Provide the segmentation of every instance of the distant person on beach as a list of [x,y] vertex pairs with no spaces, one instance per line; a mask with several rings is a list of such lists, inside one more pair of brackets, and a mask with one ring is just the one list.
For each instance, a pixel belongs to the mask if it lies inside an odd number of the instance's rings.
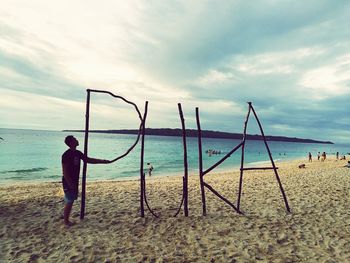
[[312,155],[310,151],[308,154],[308,161],[311,162],[312,162]]
[[326,160],[326,154],[324,151],[321,156],[322,157],[321,160],[322,162]]
[[147,163],[147,167],[149,176],[153,175],[152,174],[153,169],[154,169],[151,163]]
[[336,159],[339,159],[339,152],[336,152]]
[[318,152],[317,156],[318,162],[320,159],[320,155],[321,157],[320,152]]
[[64,152],[62,156],[62,170],[63,174],[62,181],[64,193],[64,199],[65,203],[64,212],[64,221],[65,225],[70,226],[74,224],[69,219],[72,207],[74,202],[78,197],[78,191],[80,170],[80,166],[81,160],[88,163],[95,164],[103,163],[104,165],[111,162],[107,160],[96,159],[87,157],[80,151],[76,149],[79,144],[78,140],[74,136],[70,135],[65,138],[65,144],[70,148]]

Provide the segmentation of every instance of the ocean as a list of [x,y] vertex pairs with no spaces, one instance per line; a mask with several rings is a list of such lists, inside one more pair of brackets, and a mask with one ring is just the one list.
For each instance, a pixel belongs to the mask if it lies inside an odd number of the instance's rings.
[[[61,156],[67,147],[64,143],[65,136],[72,134],[79,140],[80,144],[77,148],[83,152],[84,140],[84,133],[78,133],[55,131],[27,130],[15,129],[0,129],[0,136],[5,140],[0,140],[0,183],[9,184],[19,182],[55,182],[60,181],[62,176],[61,167]],[[179,176],[183,175],[183,152],[182,137],[154,136],[145,136],[145,144],[144,169],[148,161],[155,167],[151,176],[159,176],[172,175]],[[88,164],[87,181],[102,180],[119,180],[132,178],[137,179],[140,175],[139,171],[140,163],[140,141],[132,152],[124,158],[111,164]],[[317,152],[327,152],[328,156],[333,155],[338,151],[342,155],[346,155],[350,150],[350,145],[333,144],[295,143],[270,141],[269,144],[274,160],[287,160],[303,158],[307,163],[307,153],[311,151],[313,158],[317,160]],[[100,134],[90,133],[89,140],[89,157],[104,159],[113,159],[126,151],[135,140],[136,135],[108,134]],[[240,140],[204,138],[202,140],[204,170],[219,160],[234,147],[239,144]],[[257,165],[265,165],[270,166],[269,158],[263,141],[247,140],[245,150],[245,167]],[[187,138],[189,174],[198,174],[198,149],[197,138]],[[240,168],[241,148],[217,168],[213,172]],[[209,149],[220,151],[222,154],[214,154],[210,156],[204,152]]]

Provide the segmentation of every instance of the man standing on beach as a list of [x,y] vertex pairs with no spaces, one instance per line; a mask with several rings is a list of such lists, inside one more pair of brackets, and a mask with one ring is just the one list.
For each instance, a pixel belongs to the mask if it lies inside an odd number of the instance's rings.
[[62,170],[63,174],[62,181],[64,193],[64,199],[65,203],[64,212],[64,221],[65,225],[70,226],[74,224],[69,219],[72,207],[74,202],[78,197],[78,188],[79,182],[80,166],[81,160],[88,163],[97,164],[102,163],[107,164],[111,161],[98,159],[90,158],[86,156],[80,151],[76,149],[79,144],[78,140],[74,136],[70,135],[65,138],[65,144],[70,148],[62,154]]
[[150,164],[152,163],[147,163],[147,167],[149,176],[153,175],[152,174],[153,169],[154,169],[152,165]]
[[312,162],[312,155],[310,151],[308,154],[308,161],[311,162]]

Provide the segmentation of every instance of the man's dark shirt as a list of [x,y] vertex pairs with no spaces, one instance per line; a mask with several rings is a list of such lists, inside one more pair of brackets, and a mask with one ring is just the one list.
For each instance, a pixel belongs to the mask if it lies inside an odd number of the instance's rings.
[[63,187],[65,191],[73,191],[77,193],[78,191],[80,169],[80,167],[81,160],[84,160],[84,156],[83,153],[78,150],[76,150],[68,149],[62,156],[62,165],[65,165],[67,173],[70,178],[72,183],[73,183],[73,189],[69,186],[64,177],[63,175],[62,179]]

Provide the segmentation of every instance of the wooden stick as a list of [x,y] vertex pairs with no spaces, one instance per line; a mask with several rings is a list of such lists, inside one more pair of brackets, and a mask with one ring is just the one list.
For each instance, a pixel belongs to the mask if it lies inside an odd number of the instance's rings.
[[240,214],[244,214],[235,207],[237,206],[235,206],[227,199],[221,195],[212,187],[207,183],[205,182],[203,183],[205,187],[206,187],[211,191],[217,196],[225,202],[230,206],[237,212]]
[[[181,209],[182,205],[184,201],[185,195],[183,194],[182,196],[181,202],[179,207],[177,211],[173,217],[176,217],[179,213]],[[183,192],[184,194],[185,190],[184,191],[185,184],[185,179],[183,176]]]
[[203,215],[206,216],[206,206],[205,193],[203,177],[203,170],[202,151],[201,132],[200,122],[199,117],[199,110],[197,106],[196,109],[196,118],[198,134],[198,142],[199,160],[199,173],[200,185],[202,201],[202,207]]
[[[143,182],[142,191],[142,196],[141,200],[145,203],[148,209],[151,213],[154,216],[158,218],[158,214],[157,216],[150,207],[148,203],[146,191],[146,184],[145,173],[143,172],[144,154],[144,145],[145,131],[146,121],[148,109],[148,101],[146,101],[145,106],[145,110],[143,118],[142,133],[141,153],[141,169],[140,169],[142,172],[142,184]],[[141,211],[141,215],[143,218],[144,216],[144,206],[142,202]],[[143,213],[142,212],[143,209]]]
[[188,204],[188,178],[183,177],[183,189],[184,187],[183,191],[185,195],[184,196],[184,209],[185,217],[188,217],[189,213]]
[[147,114],[148,102],[149,101],[146,101],[145,106],[145,110],[144,115],[142,119],[141,139],[141,149],[140,168],[140,203],[141,217],[144,217],[144,202],[145,184],[145,175],[143,171],[144,169],[144,147],[145,127],[145,122]]
[[273,167],[274,168],[274,172],[279,185],[280,190],[282,194],[286,207],[287,211],[290,212],[290,209],[287,198],[286,196],[281,182],[273,159],[272,156],[271,152],[267,143],[266,138],[263,131],[262,126],[253,107],[250,102],[249,104],[257,121],[259,127],[266,147]]
[[[146,192],[146,180],[144,179],[143,181],[144,185],[143,190],[144,188],[144,200],[146,205],[148,209],[154,217],[158,218],[159,217],[150,207],[148,203]],[[144,176],[145,178],[145,173]]]
[[[86,109],[85,122],[85,130],[84,149],[84,153],[85,159],[88,155],[88,148],[89,128],[89,121],[90,101],[90,91],[91,90],[87,89]],[[87,167],[87,163],[86,160],[83,164],[82,184],[82,191],[81,202],[80,219],[84,219],[85,213],[85,205],[86,185],[86,179]]]
[[105,93],[109,94],[114,97],[116,98],[120,98],[121,99],[127,103],[133,105],[138,114],[138,116],[141,122],[142,120],[142,118],[141,113],[138,108],[136,104],[128,100],[121,96],[116,95],[111,92],[102,90],[100,90],[91,89],[88,91],[92,92],[101,93]]
[[105,93],[111,95],[111,96],[122,100],[127,103],[132,105],[135,109],[141,122],[139,127],[139,131],[137,135],[137,137],[133,145],[123,154],[119,156],[112,160],[111,159],[111,163],[112,163],[120,159],[121,159],[130,153],[134,148],[137,144],[139,140],[141,132],[142,124],[142,120],[141,114],[136,104],[128,100],[121,96],[116,95],[108,91],[91,89],[90,92],[101,93]]
[[[182,128],[183,149],[184,153],[184,168],[183,187],[183,195],[184,211],[186,218],[188,215],[188,167],[187,152],[186,133],[185,122],[181,105],[181,103],[178,103],[178,109],[180,117]],[[181,203],[180,208],[182,204],[183,203]]]
[[140,123],[138,134],[136,139],[133,145],[131,145],[127,151],[123,154],[110,161],[110,163],[112,163],[118,160],[123,158],[129,154],[134,148],[137,144],[139,140],[141,132],[142,125],[142,121],[141,124]]
[[278,169],[278,167],[251,167],[247,168],[244,168],[240,169],[245,171],[246,170],[267,170],[274,169]]
[[232,153],[233,153],[243,145],[243,142],[242,142],[239,144],[228,153],[220,160],[213,165],[209,168],[203,172],[203,176],[208,173],[219,165],[223,162],[229,157],[230,157]]
[[244,127],[242,143],[241,163],[240,172],[239,190],[237,204],[237,208],[240,212],[240,204],[242,188],[243,179],[243,175],[244,157],[244,151],[245,147],[246,135],[247,126],[251,109],[250,106],[249,102],[248,104],[249,104],[248,112],[244,123]]
[[[117,98],[121,99],[125,102],[134,106],[135,109],[141,122],[139,127],[139,131],[136,140],[132,146],[123,154],[110,161],[114,162],[124,157],[130,153],[138,143],[141,134],[141,130],[143,127],[143,140],[144,138],[145,130],[144,123],[146,118],[147,112],[147,108],[148,102],[146,102],[145,111],[145,115],[142,119],[141,114],[136,104],[120,96],[114,94],[108,91],[101,90],[87,89],[86,113],[85,131],[84,150],[84,156],[88,156],[88,146],[89,126],[89,122],[90,100],[90,93],[92,92],[101,93],[105,93]],[[87,164],[85,161],[83,166],[82,183],[82,198],[81,205],[80,218],[83,219],[85,214],[85,204],[86,186],[86,182]],[[142,180],[144,180],[141,175],[141,216],[144,217],[143,197],[145,192],[144,187],[145,183]],[[144,152],[144,148],[142,148],[141,153],[142,159]],[[142,163],[142,172],[143,170],[143,161]],[[144,141],[142,146],[144,147]]]

